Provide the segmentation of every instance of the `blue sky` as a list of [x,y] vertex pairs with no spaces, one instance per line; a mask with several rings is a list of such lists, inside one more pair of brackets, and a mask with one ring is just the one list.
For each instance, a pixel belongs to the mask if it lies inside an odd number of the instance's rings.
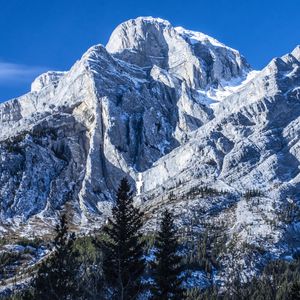
[[300,0],[294,0],[204,0],[150,0],[146,1],[126,0],[120,1],[110,0],[106,1],[94,0],[0,0],[0,101],[21,95],[29,90],[31,81],[40,73],[47,70],[68,70],[72,65],[90,46],[100,43],[105,44],[114,28],[122,21],[139,16],[153,16],[167,19],[174,25],[203,32],[240,51],[247,59],[254,69],[259,69],[266,65],[273,57],[280,56],[292,50],[300,41]]

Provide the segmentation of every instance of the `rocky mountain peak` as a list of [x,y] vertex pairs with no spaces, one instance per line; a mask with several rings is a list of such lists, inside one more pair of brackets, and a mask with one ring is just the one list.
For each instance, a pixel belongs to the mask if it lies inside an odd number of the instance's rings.
[[130,20],[123,23],[116,28],[112,34],[106,47],[108,51],[118,58],[138,66],[145,68],[151,68],[154,64],[166,70],[171,74],[186,81],[189,86],[196,89],[206,89],[211,86],[216,87],[238,77],[244,76],[249,72],[250,67],[243,56],[237,51],[202,33],[188,30],[181,27],[174,27],[167,21],[160,19],[148,17],[142,17],[136,19]]
[[40,75],[32,82],[31,87],[31,92],[38,92],[43,88],[51,84],[53,85],[57,85],[60,78],[66,74],[68,72],[54,71],[49,71]]
[[116,28],[111,35],[108,43],[106,46],[107,50],[111,53],[116,53],[121,52],[126,49],[134,51],[141,51],[148,50],[144,48],[146,43],[149,44],[153,44],[152,48],[161,48],[162,44],[161,44],[163,37],[162,37],[164,29],[170,29],[172,28],[171,24],[167,21],[158,18],[146,17],[140,17],[138,18],[129,20],[124,22],[118,26]]
[[291,53],[296,59],[300,61],[300,45],[297,45],[293,51]]

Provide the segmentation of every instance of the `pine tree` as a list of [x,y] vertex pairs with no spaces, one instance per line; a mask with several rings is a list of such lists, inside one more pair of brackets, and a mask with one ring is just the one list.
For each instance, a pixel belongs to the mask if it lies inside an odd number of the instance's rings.
[[54,300],[76,299],[78,296],[78,285],[76,281],[76,277],[79,270],[79,266],[76,259],[76,254],[73,250],[73,246],[75,239],[75,234],[68,234],[68,228],[66,216],[65,214],[61,216],[60,223],[55,227],[56,235],[54,241],[54,250],[50,257],[43,262],[34,279],[32,285],[34,294],[33,299]]
[[295,281],[297,282],[294,282],[291,286],[290,290],[288,292],[287,299],[290,300],[300,300],[300,283],[299,281]]
[[143,215],[133,204],[133,198],[128,181],[124,177],[121,182],[117,192],[116,203],[112,211],[112,219],[109,219],[107,225],[104,229],[106,239],[103,242],[103,255],[104,253],[103,268],[104,274],[107,281],[113,294],[109,299],[132,300],[136,299],[142,290],[141,277],[145,268],[145,261],[143,258],[143,250],[144,244],[141,240],[141,235],[140,230],[142,226],[142,219]]
[[180,278],[181,268],[180,264],[181,262],[181,257],[177,253],[179,244],[176,237],[176,231],[172,214],[167,209],[163,213],[162,219],[158,236],[155,242],[156,254],[155,253],[156,258],[153,264],[153,274],[154,284],[151,290],[153,300],[179,300],[183,299],[182,279]]
[[79,253],[80,269],[80,274],[79,287],[80,291],[81,299],[97,300],[101,299],[105,299],[105,294],[103,272],[101,267],[102,265],[102,253],[99,249],[99,240],[100,236],[91,236],[87,235],[76,240],[76,244],[75,247]]

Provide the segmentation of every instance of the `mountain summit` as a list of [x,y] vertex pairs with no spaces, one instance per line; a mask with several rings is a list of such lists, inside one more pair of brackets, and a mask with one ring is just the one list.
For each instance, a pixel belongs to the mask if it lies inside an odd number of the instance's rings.
[[106,47],[107,50],[115,56],[132,64],[145,68],[152,68],[154,65],[168,71],[169,74],[177,77],[183,80],[192,88],[206,89],[210,86],[217,87],[223,81],[230,81],[231,79],[245,75],[249,71],[249,66],[239,52],[224,45],[212,38],[202,33],[185,30],[181,27],[174,27],[167,21],[162,20],[149,17],[143,17],[125,22],[120,25],[114,30]]

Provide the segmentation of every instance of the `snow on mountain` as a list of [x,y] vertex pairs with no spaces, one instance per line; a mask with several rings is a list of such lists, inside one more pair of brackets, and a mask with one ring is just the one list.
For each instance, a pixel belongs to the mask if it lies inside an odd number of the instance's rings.
[[[103,221],[110,211],[115,189],[120,179],[126,175],[138,190],[137,200],[148,213],[150,226],[160,208],[171,205],[178,216],[178,222],[185,223],[196,210],[213,220],[222,220],[231,228],[228,233],[240,235],[241,241],[254,241],[279,253],[285,244],[282,228],[275,231],[272,242],[264,243],[265,233],[273,234],[271,224],[286,198],[299,202],[300,118],[300,46],[296,47],[292,53],[273,60],[262,71],[252,71],[245,59],[239,52],[204,34],[172,26],[168,21],[149,17],[142,17],[122,23],[114,30],[106,47],[100,45],[92,46],[68,72],[48,72],[40,76],[33,82],[31,92],[23,96],[0,104],[0,215],[2,231],[14,229],[27,234],[43,224],[51,223],[60,209],[66,206],[71,207],[75,223],[82,229],[89,228],[95,219]],[[259,205],[259,211],[253,212],[249,201],[245,203],[244,192],[254,188],[262,192],[260,201],[269,205]],[[198,195],[195,191],[205,185],[225,192],[215,198]],[[176,201],[168,201],[171,192],[176,194]],[[262,221],[252,226],[255,218]]]
[[38,92],[43,88],[48,85],[53,84],[53,85],[57,85],[59,80],[62,76],[66,74],[66,72],[53,71],[49,71],[39,76],[32,82],[31,87],[31,92]]

